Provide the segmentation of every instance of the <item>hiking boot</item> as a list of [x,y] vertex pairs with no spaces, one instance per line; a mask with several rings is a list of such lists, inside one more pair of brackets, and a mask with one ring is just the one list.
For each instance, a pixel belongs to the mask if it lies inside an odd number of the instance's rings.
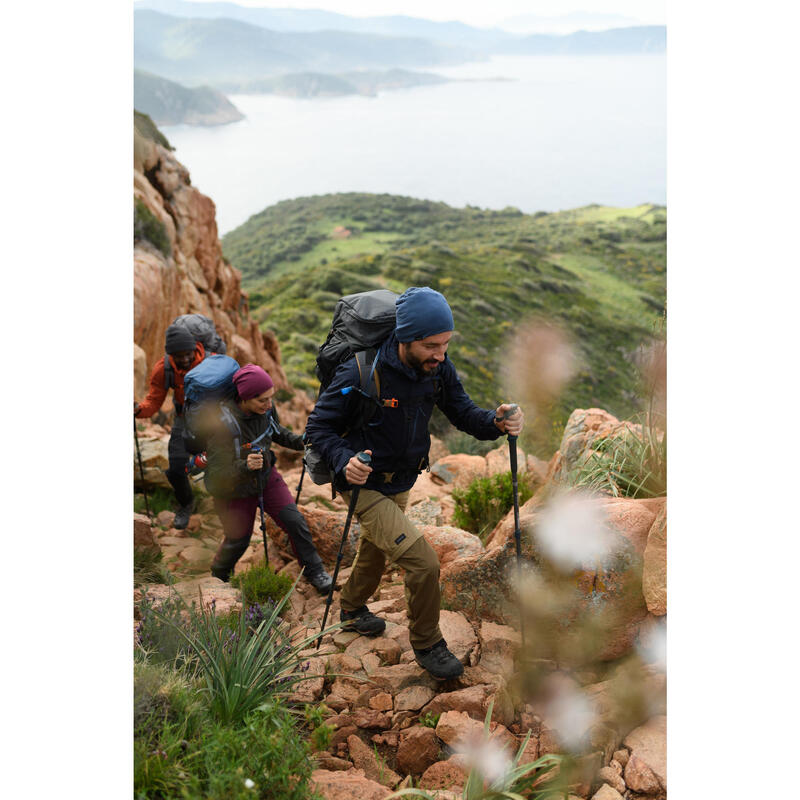
[[322,566],[317,571],[306,575],[307,581],[321,594],[325,595],[329,593],[332,586],[332,578]]
[[192,502],[179,508],[175,515],[172,527],[176,529],[185,529],[189,522],[190,517],[194,509],[194,502]]
[[428,671],[433,677],[439,680],[446,680],[458,677],[464,672],[463,664],[448,650],[445,640],[442,639],[431,647],[419,650],[413,649],[418,664]]
[[210,570],[212,576],[221,580],[226,583],[230,582],[230,576],[232,570],[223,568],[218,568],[212,565]]
[[354,631],[366,636],[377,636],[383,633],[385,629],[385,621],[369,611],[366,605],[349,612],[342,609],[340,613],[340,617],[341,621],[348,621],[347,625],[343,626],[342,630],[347,631]]

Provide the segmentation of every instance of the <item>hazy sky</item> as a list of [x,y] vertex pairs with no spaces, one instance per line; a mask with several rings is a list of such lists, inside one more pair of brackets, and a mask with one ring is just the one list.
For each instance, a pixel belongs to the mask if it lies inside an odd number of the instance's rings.
[[[438,20],[459,20],[476,26],[491,26],[508,17],[530,14],[546,16],[557,16],[576,11],[616,14],[632,17],[646,24],[664,24],[666,20],[666,0],[493,0],[489,3],[484,0],[234,0],[238,5],[258,7],[289,8],[313,8],[327,10],[353,16],[375,16],[399,14]],[[210,2],[214,0],[198,0],[202,2]]]

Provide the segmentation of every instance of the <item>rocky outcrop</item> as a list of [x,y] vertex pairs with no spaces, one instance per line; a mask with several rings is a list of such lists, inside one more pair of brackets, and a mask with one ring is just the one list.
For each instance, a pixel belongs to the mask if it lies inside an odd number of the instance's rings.
[[[140,212],[153,218],[150,224],[164,228],[160,249],[144,237],[134,244],[134,344],[143,351],[147,374],[163,354],[165,331],[174,318],[184,313],[200,313],[212,318],[218,331],[227,344],[228,354],[242,363],[257,363],[269,372],[278,388],[291,391],[282,367],[278,342],[270,331],[262,332],[249,315],[247,294],[241,290],[241,274],[224,259],[218,235],[213,201],[192,186],[188,170],[176,159],[171,150],[134,128],[134,199],[140,203]],[[283,423],[301,428],[313,404],[304,393],[298,393],[280,408]],[[141,391],[141,354],[135,352],[136,391]],[[169,410],[171,401],[169,397],[164,409]]]

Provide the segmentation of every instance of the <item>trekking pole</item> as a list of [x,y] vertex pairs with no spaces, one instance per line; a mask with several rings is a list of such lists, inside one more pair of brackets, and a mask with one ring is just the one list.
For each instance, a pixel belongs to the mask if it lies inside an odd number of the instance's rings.
[[[260,512],[260,518],[261,522],[260,527],[262,534],[265,556],[265,566],[269,565],[266,530],[262,480],[260,468],[257,479],[258,487],[258,500]],[[250,448],[252,453],[263,454],[263,448],[254,445]]]
[[137,427],[136,426],[136,419],[134,416],[134,431],[136,446],[137,457],[139,466],[142,485],[142,490],[144,498],[147,516],[151,517],[145,484],[144,474],[142,461],[140,451]]
[[301,491],[303,483],[304,476],[306,472],[306,467],[304,459],[302,465],[302,470],[299,482],[296,493],[295,500],[295,505],[298,505]]
[[[330,608],[343,555],[344,546],[347,539],[353,515],[355,510],[360,489],[360,486],[354,486],[352,492],[343,533],[338,552],[337,559],[330,589],[327,599],[321,627],[321,632],[316,644],[317,651],[320,646]],[[370,454],[363,452],[359,452],[356,456],[361,463],[369,466],[372,460]]]
[[[512,488],[514,519],[515,524],[514,532],[518,577],[521,586],[522,571],[521,554],[521,534],[519,516],[518,477],[517,436],[509,434],[508,437],[510,464],[512,480]],[[501,418],[507,419],[515,414],[518,409],[518,404],[511,404]],[[525,650],[524,617],[522,613],[520,617],[521,631],[521,644],[523,655]]]

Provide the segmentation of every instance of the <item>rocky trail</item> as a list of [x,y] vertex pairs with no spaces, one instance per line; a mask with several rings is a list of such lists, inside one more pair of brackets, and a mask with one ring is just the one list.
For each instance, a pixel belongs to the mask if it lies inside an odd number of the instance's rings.
[[[655,552],[663,538],[665,555],[665,499],[639,500],[605,498],[602,503],[627,555],[638,556],[639,572],[651,578],[640,582],[637,602],[624,599],[627,607],[596,651],[600,658],[576,668],[555,659],[533,659],[520,653],[519,610],[498,587],[488,585],[486,577],[510,559],[512,519],[504,518],[483,544],[477,536],[452,526],[452,487],[465,486],[475,477],[507,469],[507,449],[499,448],[485,457],[449,453],[437,442],[438,459],[416,485],[408,512],[436,550],[442,566],[443,607],[440,626],[449,647],[466,667],[461,678],[438,683],[416,664],[409,640],[402,573],[389,567],[368,607],[387,621],[384,635],[373,639],[341,631],[325,636],[319,651],[306,650],[311,678],[301,684],[293,697],[298,703],[323,704],[329,709],[326,723],[334,729],[327,750],[316,753],[315,787],[329,800],[386,797],[392,790],[412,784],[447,798],[459,798],[470,768],[458,745],[481,731],[488,708],[492,704],[491,740],[513,755],[529,731],[531,735],[522,764],[549,753],[566,753],[563,717],[530,692],[532,682],[554,682],[591,700],[593,713],[583,717],[575,709],[570,727],[581,726],[571,798],[655,800],[666,797],[666,738],[665,675],[659,665],[645,665],[634,681],[626,671],[626,658],[665,612],[666,586],[659,583]],[[211,499],[203,494],[186,530],[172,529],[173,512],[163,510],[151,523],[145,515],[134,515],[135,546],[158,547],[175,580],[173,587],[153,583],[135,590],[135,602],[141,601],[143,587],[153,601],[176,591],[188,602],[215,603],[217,614],[241,606],[240,591],[209,575],[209,566],[223,533]],[[341,498],[331,501],[328,487],[317,487],[305,479],[300,504],[324,561],[332,572],[346,512]],[[541,487],[565,463],[561,452],[573,455],[617,420],[598,410],[578,411],[559,451],[549,465],[523,455],[521,459]],[[326,600],[301,579],[284,615],[293,637],[301,638],[319,630]],[[295,578],[299,571],[283,533],[268,520],[269,561],[275,571]],[[593,602],[623,603],[610,572],[605,574],[601,589],[595,575],[586,597]],[[263,561],[264,552],[257,514],[251,546],[237,566],[237,573]],[[620,713],[619,690],[628,681],[642,706],[634,716]],[[348,578],[358,536],[356,522],[345,549],[338,585]],[[159,426],[151,426],[147,467],[157,470]],[[296,488],[300,473],[282,453],[282,473],[291,490]],[[537,513],[537,494],[520,509],[524,528]],[[335,592],[329,621],[339,620],[339,593]],[[576,589],[587,586],[587,576],[579,577]]]

